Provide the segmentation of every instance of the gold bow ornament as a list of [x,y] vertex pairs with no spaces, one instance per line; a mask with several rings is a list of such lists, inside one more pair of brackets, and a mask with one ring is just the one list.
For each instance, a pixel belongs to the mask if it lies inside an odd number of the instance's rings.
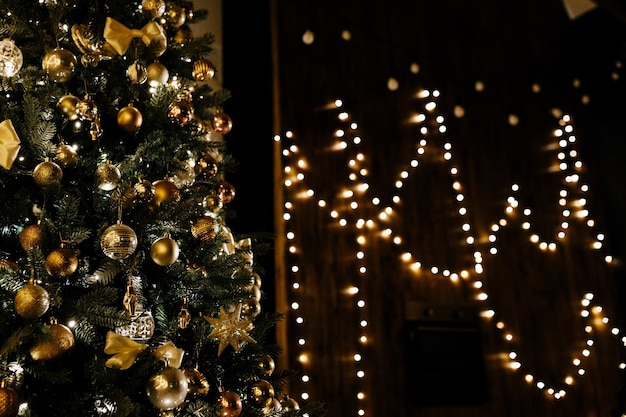
[[128,337],[120,335],[112,331],[107,332],[104,352],[104,354],[114,355],[106,361],[105,365],[110,368],[125,370],[131,367],[139,354],[148,347],[148,345],[136,342]]
[[179,368],[181,366],[184,353],[184,350],[176,347],[170,340],[155,349],[154,354],[157,358],[164,360],[170,367]]
[[7,170],[11,168],[13,163],[17,156],[20,149],[20,140],[16,132],[10,119],[7,119],[0,123],[0,165]]
[[131,29],[125,26],[121,23],[107,16],[104,31],[104,37],[107,41],[119,55],[124,55],[128,49],[131,43],[134,38],[140,38],[149,47],[154,40],[158,43],[159,47],[156,52],[157,56],[163,55],[167,47],[167,39],[166,34],[162,27],[155,21],[150,22],[140,29]]

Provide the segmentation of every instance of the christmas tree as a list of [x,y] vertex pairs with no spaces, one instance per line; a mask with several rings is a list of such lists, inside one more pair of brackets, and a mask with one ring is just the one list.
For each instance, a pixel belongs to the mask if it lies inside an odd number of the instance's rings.
[[275,357],[281,353],[270,332],[280,314],[261,312],[261,266],[254,263],[254,255],[268,246],[253,234],[235,234],[227,225],[235,189],[227,177],[236,167],[225,140],[233,122],[223,109],[229,91],[210,85],[217,69],[210,59],[215,38],[211,33],[195,34],[190,26],[207,18],[208,10],[194,10],[192,2],[176,0],[96,0],[1,0],[0,5],[0,75],[2,94],[0,101],[0,181],[3,197],[0,203],[0,298],[2,313],[0,324],[0,416],[202,416],[309,415],[324,414],[319,404],[299,404],[287,393],[289,371],[275,369]]

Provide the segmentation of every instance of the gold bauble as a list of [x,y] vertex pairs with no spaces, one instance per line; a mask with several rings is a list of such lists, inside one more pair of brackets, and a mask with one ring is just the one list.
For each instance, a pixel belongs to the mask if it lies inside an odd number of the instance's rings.
[[74,274],[78,267],[78,258],[75,252],[68,248],[62,247],[49,253],[45,261],[45,267],[47,271],[51,276],[60,277],[68,277]]
[[17,313],[22,317],[28,319],[35,319],[40,317],[47,312],[50,304],[50,298],[48,292],[42,287],[34,283],[30,283],[17,291],[14,301],[14,306]]
[[78,154],[72,146],[62,143],[57,147],[56,152],[56,159],[65,167],[74,164],[78,159]]
[[57,105],[60,110],[68,119],[68,120],[73,121],[77,119],[78,117],[76,110],[77,105],[79,101],[78,97],[71,95],[65,95],[60,98]]
[[117,122],[119,127],[126,131],[131,133],[135,132],[141,128],[143,120],[143,117],[140,111],[132,105],[129,105],[119,110],[117,117]]
[[300,408],[298,403],[287,395],[283,395],[281,402],[282,409],[284,412],[295,411],[299,410]]
[[164,179],[162,180],[158,180],[152,183],[154,191],[154,196],[152,200],[153,204],[157,206],[161,205],[163,202],[170,201],[177,202],[181,200],[180,191],[173,182]]
[[52,359],[60,355],[74,346],[74,337],[70,329],[64,325],[56,323],[50,324],[50,337],[47,339],[32,346],[30,350],[31,357],[35,360],[47,360]]
[[265,415],[269,415],[279,413],[282,409],[282,407],[280,401],[276,398],[271,398],[266,405],[262,410]]
[[177,242],[167,235],[154,241],[151,246],[150,255],[153,261],[160,266],[167,266],[177,261],[180,251]]
[[177,5],[173,4],[167,4],[165,12],[165,17],[167,24],[174,28],[179,28],[185,23],[186,19],[186,14],[183,8]]
[[273,358],[268,354],[263,354],[259,360],[259,361],[258,365],[264,376],[271,376],[275,369],[275,362]]
[[203,207],[210,211],[210,212],[215,213],[219,212],[223,207],[223,202],[220,197],[216,194],[211,194],[203,198]]
[[148,84],[152,87],[156,87],[164,85],[168,82],[169,78],[169,72],[165,66],[159,62],[156,61],[148,65],[147,70],[147,80]]
[[174,40],[177,44],[182,45],[184,45],[194,40],[194,35],[191,29],[185,26],[179,28],[174,36]]
[[41,187],[54,187],[59,185],[62,179],[63,175],[62,169],[55,163],[51,161],[44,161],[37,165],[33,171],[33,178],[36,184]]
[[256,404],[262,407],[266,406],[273,397],[274,399],[275,393],[274,388],[268,381],[261,379],[253,383],[250,390],[251,397]]
[[218,191],[218,195],[224,203],[225,204],[231,203],[235,196],[236,191],[234,187],[231,183],[227,182],[223,182],[223,183],[219,185]]
[[153,199],[155,190],[151,182],[146,180],[142,180],[135,184],[133,188],[135,195],[138,201],[142,203],[148,203]]
[[36,247],[41,246],[43,239],[43,231],[41,226],[39,222],[25,227],[20,234],[19,239],[21,247],[26,251],[28,251]]
[[225,391],[220,394],[218,400],[219,408],[218,412],[220,417],[238,417],[242,410],[242,402],[239,395],[233,391]]
[[133,229],[119,222],[118,223],[107,228],[102,235],[100,241],[101,247],[105,255],[110,258],[116,260],[125,259],[134,253],[138,243],[137,236]]
[[203,397],[209,394],[210,389],[210,385],[207,379],[198,369],[194,368],[182,368],[183,373],[184,373],[188,383],[188,392],[187,396],[193,398]]
[[143,65],[138,61],[136,61],[127,68],[126,73],[128,79],[134,84],[142,84],[147,81],[148,76],[147,74],[147,70],[144,65]]
[[18,393],[12,388],[3,380],[0,384],[0,417],[14,417],[18,414],[20,402]]
[[191,232],[193,236],[201,241],[206,242],[212,240],[217,234],[219,230],[219,226],[216,220],[211,216],[205,216],[193,222],[191,226]]
[[70,80],[74,73],[77,65],[77,57],[70,51],[60,47],[58,47],[45,54],[45,55],[42,61],[42,67],[46,72],[51,80],[58,83],[64,83]]
[[96,103],[87,96],[78,102],[76,106],[76,112],[81,120],[93,121],[97,119],[98,115],[98,109]]
[[194,168],[194,171],[197,177],[201,179],[209,179],[214,178],[217,174],[219,169],[219,165],[215,158],[211,155],[205,155],[196,161]]
[[165,12],[166,8],[166,4],[164,0],[142,0],[141,7],[142,5],[142,11],[152,18],[158,18],[162,16]]
[[232,127],[232,119],[226,114],[222,112],[218,112],[211,121],[211,125],[213,130],[217,133],[221,135],[227,134],[231,131]]
[[168,108],[168,116],[171,121],[181,126],[184,126],[193,120],[194,112],[194,108],[190,101],[184,99],[182,100],[178,100],[172,103]]
[[245,297],[241,302],[242,305],[241,314],[242,319],[248,319],[252,320],[260,314],[261,310],[261,306],[259,300],[253,297]]
[[200,58],[194,62],[192,69],[192,75],[195,80],[200,81],[206,81],[210,80],[214,77],[216,70],[214,64],[210,61],[204,58]]
[[172,367],[166,367],[163,371],[151,377],[146,385],[146,391],[149,401],[157,408],[163,410],[170,410],[175,408],[184,401],[188,391],[188,383],[185,374],[179,369]]
[[97,168],[95,173],[96,179],[97,184],[99,189],[103,190],[108,191],[115,189],[121,179],[121,173],[118,167],[108,162]]

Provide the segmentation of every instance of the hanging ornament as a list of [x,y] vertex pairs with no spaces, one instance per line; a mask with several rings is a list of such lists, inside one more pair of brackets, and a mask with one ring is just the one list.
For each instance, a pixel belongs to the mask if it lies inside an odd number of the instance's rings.
[[185,24],[186,19],[186,15],[184,9],[178,5],[172,4],[167,4],[165,12],[165,17],[166,23],[170,26],[174,28],[178,28]]
[[95,121],[99,117],[99,112],[96,103],[92,100],[88,94],[81,100],[79,100],[75,107],[76,113],[81,120],[91,121]]
[[50,188],[55,187],[60,185],[63,176],[63,172],[59,165],[51,161],[47,160],[40,163],[34,168],[33,173],[33,179],[37,185],[43,188]]
[[275,414],[281,411],[282,407],[280,401],[276,398],[271,398],[266,405],[262,410],[262,412],[266,415],[270,415]]
[[38,222],[27,226],[23,229],[19,236],[20,246],[26,251],[32,250],[33,248],[42,246],[43,236],[43,230],[41,226],[41,222],[39,220]]
[[232,202],[235,196],[235,192],[236,192],[234,187],[231,183],[227,182],[223,182],[219,185],[218,190],[218,195],[222,201],[226,204]]
[[108,160],[105,164],[98,166],[95,173],[96,180],[98,188],[105,191],[109,191],[115,189],[118,185],[121,178],[121,173],[118,167],[110,163]]
[[162,360],[169,366],[176,368],[180,368],[184,354],[184,350],[176,347],[173,342],[167,341],[156,348],[153,353],[156,357]]
[[163,180],[158,180],[152,183],[154,191],[154,195],[152,201],[153,205],[157,207],[166,201],[179,202],[181,198],[180,191],[176,185],[170,181],[165,179],[161,179]]
[[31,347],[30,352],[31,357],[35,360],[47,360],[52,359],[60,355],[74,346],[74,337],[70,329],[64,325],[57,323],[56,319],[53,316],[50,320],[49,330],[50,336],[45,340],[37,343]]
[[105,366],[111,368],[124,370],[130,368],[140,353],[148,347],[148,345],[134,341],[127,337],[123,336],[111,331],[107,331],[106,340],[104,349],[104,353],[113,356],[106,361]]
[[207,396],[210,391],[210,385],[205,375],[200,372],[197,368],[183,368],[181,369],[185,376],[187,380],[188,385],[188,389],[187,398],[194,399]]
[[182,46],[186,45],[188,43],[192,42],[194,39],[194,35],[192,31],[189,27],[185,26],[181,26],[177,31],[174,36],[174,41],[178,44]]
[[193,78],[197,81],[206,81],[210,80],[214,77],[216,70],[214,64],[210,61],[204,58],[199,58],[193,63],[192,70],[192,74]]
[[135,293],[134,288],[132,282],[132,278],[128,278],[127,287],[122,303],[129,316],[136,314],[136,310],[138,299]]
[[75,163],[78,159],[78,155],[75,149],[71,146],[64,143],[62,143],[57,146],[55,154],[58,162],[60,162],[63,167],[66,167]]
[[23,63],[23,56],[21,51],[15,44],[13,40],[6,38],[0,41],[0,77],[6,77],[4,78],[12,77],[18,73],[22,67]]
[[120,55],[124,55],[128,49],[131,43],[134,38],[140,38],[146,46],[154,47],[153,52],[158,56],[162,55],[167,48],[167,35],[162,27],[156,21],[151,21],[140,29],[130,29],[114,19],[107,16],[104,31],[104,37],[109,45]]
[[300,408],[298,403],[293,399],[288,396],[288,395],[284,394],[280,402],[281,402],[282,411],[286,412],[295,411],[299,410]]
[[167,234],[153,242],[151,246],[150,255],[153,261],[158,265],[165,266],[173,264],[178,258],[180,250],[177,242],[170,237],[169,233],[165,233]]
[[79,98],[73,95],[68,94],[61,97],[57,103],[57,106],[64,115],[66,116],[68,120],[72,121],[77,120],[79,116],[77,112],[77,106],[79,102]]
[[10,119],[7,119],[0,123],[0,166],[6,169],[11,169],[12,165],[16,158],[19,152],[21,142]]
[[191,315],[189,312],[188,307],[188,303],[187,298],[184,298],[183,303],[183,304],[180,311],[178,315],[178,328],[183,329],[187,328],[191,320]]
[[50,303],[50,298],[48,292],[42,287],[35,283],[34,277],[31,277],[28,284],[17,291],[14,301],[14,307],[17,313],[22,317],[28,319],[35,319],[44,315],[48,310]]
[[236,392],[232,391],[223,391],[218,398],[219,412],[219,417],[237,417],[241,414],[242,408],[242,402],[240,396]]
[[275,394],[274,388],[271,383],[266,380],[261,379],[256,381],[251,385],[250,390],[250,397],[257,406],[263,407],[267,406],[270,401],[274,398]]
[[102,235],[100,241],[101,247],[105,255],[110,258],[116,260],[121,260],[126,258],[133,254],[138,244],[136,233],[129,226],[125,225],[118,221],[117,223],[107,228]]
[[197,177],[204,180],[211,179],[215,178],[217,174],[219,169],[219,165],[215,158],[211,155],[207,154],[196,161],[194,168],[195,173]]
[[134,183],[133,189],[136,199],[141,203],[146,203],[150,202],[154,198],[154,194],[155,190],[153,184],[149,181],[145,180],[141,180],[135,184]]
[[63,242],[60,248],[49,253],[45,261],[45,268],[50,275],[54,277],[62,277],[66,278],[72,276],[76,271],[78,267],[78,258],[75,251],[65,247]]
[[117,115],[117,120],[118,126],[129,133],[133,133],[137,131],[142,127],[143,117],[140,111],[131,104],[127,106],[120,109]]
[[19,409],[20,402],[18,393],[3,379],[0,383],[0,417],[13,417],[17,416]]
[[77,57],[70,51],[61,47],[57,47],[45,54],[42,62],[42,66],[52,81],[59,83],[64,83],[70,80],[74,73],[77,63]]
[[154,334],[155,328],[155,322],[154,318],[149,310],[145,310],[141,303],[136,302],[135,307],[134,306],[135,312],[130,318],[129,324],[116,327],[114,332],[122,336],[127,337],[132,340],[135,341],[145,342],[151,339]]
[[221,198],[216,194],[211,194],[205,197],[204,196],[202,203],[203,207],[212,213],[218,213],[223,207],[223,202]]
[[92,31],[86,24],[81,24],[77,23],[72,26],[71,31],[71,35],[77,48],[82,52],[81,62],[85,68],[95,68],[102,60],[109,60],[117,55],[115,51],[110,45],[99,40]]
[[193,120],[194,112],[194,107],[189,99],[182,99],[173,102],[168,108],[168,116],[170,120],[180,126],[184,126]]
[[137,60],[136,60],[127,68],[126,73],[127,77],[132,84],[136,84],[138,85],[142,84],[146,82],[148,77],[147,70],[144,65]]
[[147,80],[148,84],[152,87],[158,87],[167,83],[169,79],[169,72],[165,66],[157,61],[155,61],[148,65],[147,70]]
[[258,316],[261,312],[261,308],[260,301],[253,297],[246,297],[241,301],[242,307],[241,315],[243,319],[247,319],[252,320]]
[[216,237],[219,230],[219,224],[213,216],[209,215],[206,215],[192,222],[191,228],[191,232],[194,238],[196,238],[203,242],[207,242],[211,240]]
[[150,17],[154,19],[162,16],[165,12],[166,8],[166,4],[164,0],[142,0],[141,7],[142,5],[142,11]]
[[157,408],[163,410],[170,410],[175,408],[181,404],[185,399],[188,389],[187,379],[183,371],[173,367],[168,366],[160,372],[152,376],[146,384],[146,393],[150,402]]
[[264,376],[271,376],[275,369],[275,362],[273,358],[268,354],[262,354],[260,358],[259,359],[258,366]]
[[218,111],[214,116],[211,122],[212,129],[218,134],[222,135],[226,134],[230,132],[232,128],[232,119],[226,114],[220,111]]
[[241,319],[241,304],[237,304],[233,312],[227,312],[222,305],[220,311],[219,318],[207,317],[204,318],[214,327],[212,331],[207,337],[211,338],[219,339],[218,356],[220,356],[224,349],[230,344],[236,352],[240,351],[243,342],[256,343],[256,341],[247,333],[254,328],[250,319]]

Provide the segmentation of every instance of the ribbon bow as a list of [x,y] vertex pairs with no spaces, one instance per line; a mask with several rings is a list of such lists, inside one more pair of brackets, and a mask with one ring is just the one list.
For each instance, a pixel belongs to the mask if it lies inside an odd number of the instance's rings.
[[157,23],[152,21],[147,24],[141,29],[130,29],[114,19],[107,17],[104,30],[104,37],[107,41],[119,55],[124,55],[128,49],[133,38],[140,38],[148,47],[153,41],[157,41],[160,47],[157,52],[157,56],[163,55],[167,47],[167,37],[162,27]]
[[20,148],[20,141],[10,119],[7,119],[0,123],[0,166],[6,169],[10,169],[13,163],[16,158]]
[[184,350],[178,348],[170,341],[169,341],[155,349],[154,355],[158,358],[163,360],[167,362],[169,367],[180,368],[184,354]]
[[114,355],[106,361],[105,365],[110,368],[114,368],[123,370],[127,369],[132,365],[139,354],[148,347],[148,345],[136,342],[129,338],[118,334],[114,332],[110,331],[107,332],[104,353]]

